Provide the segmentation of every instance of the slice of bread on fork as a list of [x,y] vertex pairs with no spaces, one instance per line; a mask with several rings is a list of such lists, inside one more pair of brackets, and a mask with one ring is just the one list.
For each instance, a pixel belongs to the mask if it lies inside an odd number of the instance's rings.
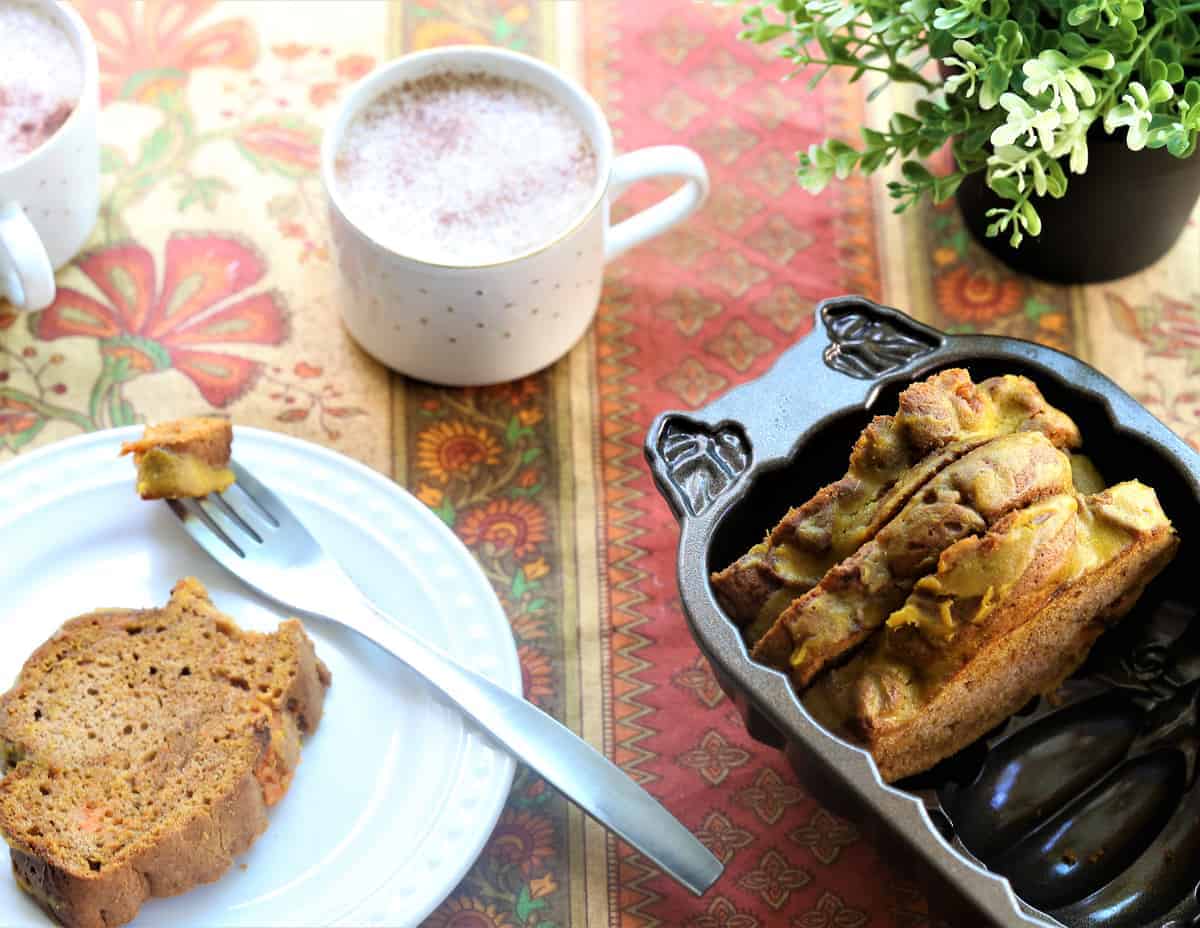
[[232,425],[228,420],[214,417],[195,417],[146,426],[143,438],[122,444],[121,455],[132,454],[137,468],[137,489],[140,496],[148,500],[199,497],[226,490],[236,479],[229,467],[233,434]]

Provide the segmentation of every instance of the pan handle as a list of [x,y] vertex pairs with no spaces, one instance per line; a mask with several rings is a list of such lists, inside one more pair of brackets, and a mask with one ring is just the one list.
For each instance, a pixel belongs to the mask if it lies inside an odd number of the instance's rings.
[[796,444],[831,416],[862,406],[884,378],[914,364],[944,345],[943,333],[915,321],[899,311],[854,295],[824,300],[817,307],[813,332],[784,353],[761,379],[732,389],[709,405],[693,412],[665,412],[656,418],[647,437],[645,452],[653,477],[678,519],[701,516],[736,485],[748,467],[786,458]]

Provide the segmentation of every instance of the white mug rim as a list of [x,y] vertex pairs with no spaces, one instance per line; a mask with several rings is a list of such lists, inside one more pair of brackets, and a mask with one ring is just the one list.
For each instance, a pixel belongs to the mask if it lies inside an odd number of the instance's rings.
[[[496,47],[457,44],[407,53],[378,66],[351,86],[335,112],[322,138],[320,174],[329,200],[345,222],[367,241],[392,256],[423,267],[451,270],[474,270],[502,267],[520,262],[545,251],[572,235],[587,222],[606,197],[610,181],[614,149],[611,128],[598,103],[578,82],[560,70],[530,55]],[[429,260],[405,253],[381,242],[352,218],[342,202],[334,174],[334,163],[348,124],[363,107],[389,87],[403,80],[396,75],[418,63],[437,58],[447,58],[447,71],[464,70],[472,61],[503,60],[512,63],[545,80],[556,84],[591,113],[596,130],[594,134],[585,126],[598,158],[598,176],[591,197],[569,226],[552,238],[518,254],[495,261],[479,263],[449,263]],[[534,87],[542,87],[538,81],[530,80]]]
[[98,65],[98,53],[93,36],[81,15],[68,3],[57,0],[16,0],[17,3],[53,11],[58,26],[69,27],[70,37],[78,43],[76,50],[82,61],[83,79],[79,97],[67,120],[44,141],[18,159],[0,166],[0,179],[21,169],[49,150],[67,134],[70,127],[81,118],[80,113],[85,101],[98,91],[99,70]]

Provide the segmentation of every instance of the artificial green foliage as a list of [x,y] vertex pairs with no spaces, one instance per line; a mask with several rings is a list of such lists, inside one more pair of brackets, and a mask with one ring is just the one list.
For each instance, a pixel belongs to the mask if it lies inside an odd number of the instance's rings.
[[[880,81],[873,94],[892,82],[916,84],[926,93],[910,113],[894,113],[885,129],[862,128],[860,147],[832,138],[799,154],[799,176],[804,188],[814,192],[858,169],[868,174],[900,158],[901,178],[888,185],[900,212],[926,195],[938,203],[952,195],[967,174],[985,170],[987,186],[1008,203],[989,212],[988,235],[1007,235],[1012,246],[1041,231],[1036,198],[1065,195],[1069,174],[1087,171],[1089,134],[1120,132],[1129,149],[1164,148],[1179,158],[1194,152],[1200,123],[1200,34],[1194,16],[1200,12],[1200,0],[809,0],[774,0],[747,8],[742,37],[756,43],[779,42],[781,54],[799,69],[817,65],[810,89],[833,67],[849,73],[851,81],[874,77]],[[921,162],[950,142],[954,171],[939,177]]]

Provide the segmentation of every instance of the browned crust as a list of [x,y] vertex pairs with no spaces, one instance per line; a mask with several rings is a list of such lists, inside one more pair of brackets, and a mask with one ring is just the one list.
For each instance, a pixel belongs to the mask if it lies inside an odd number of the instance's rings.
[[994,377],[974,385],[965,369],[951,369],[910,387],[901,394],[899,405],[904,416],[909,440],[919,450],[925,452],[961,439],[963,431],[978,428],[980,418],[986,414],[987,403],[1012,405],[1024,412],[1018,431],[1041,431],[1057,448],[1076,449],[1083,443],[1079,429],[1069,417],[1048,403],[1035,383],[1024,376]]
[[748,554],[711,576],[711,582],[717,599],[727,615],[741,627],[749,627],[753,625],[762,606],[778,591],[784,588],[784,581],[759,556]]
[[1107,564],[1059,590],[1048,603],[1031,618],[983,645],[962,667],[913,717],[895,726],[866,717],[858,719],[859,734],[875,758],[882,777],[889,782],[923,771],[968,745],[1019,710],[1031,697],[1052,692],[1081,665],[1099,635],[1130,610],[1148,583],[1169,563],[1178,547],[1178,538],[1169,527],[1163,527]]
[[[819,584],[788,607],[751,653],[754,659],[790,673],[796,687],[805,688],[823,668],[851,653],[880,626],[889,613],[900,606],[918,578],[936,565],[939,555],[957,541],[971,534],[980,534],[1005,515],[1046,497],[1071,490],[1070,460],[1047,439],[1036,433],[995,438],[942,470],[876,537],[829,571]],[[834,627],[831,613],[834,608],[850,610],[843,627]]]
[[214,417],[193,417],[147,426],[142,438],[124,443],[120,450],[120,455],[133,454],[136,463],[140,463],[140,456],[154,447],[193,457],[212,467],[219,468],[228,466],[230,460],[233,432],[230,420]]
[[313,644],[300,622],[293,618],[280,623],[280,633],[293,637],[296,643],[298,659],[296,679],[285,695],[284,702],[286,709],[295,719],[300,732],[307,734],[315,731],[322,717],[326,691],[331,683],[331,674],[327,667],[316,655]]
[[[202,884],[214,882],[229,868],[235,856],[247,850],[268,825],[267,807],[262,788],[251,766],[227,795],[207,809],[198,810],[187,823],[121,867],[100,875],[75,873],[42,857],[13,848],[11,853],[14,872],[20,886],[34,898],[44,910],[68,928],[110,928],[132,921],[147,898],[177,895]],[[270,732],[265,720],[255,733],[262,755],[269,749]]]
[[[175,828],[129,857],[122,865],[93,872],[59,859],[50,840],[36,845],[13,841],[0,818],[0,831],[10,843],[14,872],[20,886],[66,928],[112,928],[132,919],[149,896],[173,896],[219,878],[268,826],[267,807],[283,795],[300,760],[300,733],[314,731],[322,716],[325,693],[331,678],[298,621],[284,621],[277,632],[294,642],[295,676],[278,701],[279,711],[254,715],[245,750],[239,755],[242,771],[230,788],[208,807],[200,805]],[[54,653],[56,648],[99,618],[104,626],[118,630],[157,614],[159,610],[106,610],[70,620],[29,658],[26,667]],[[202,585],[190,577],[180,581],[172,592],[173,604],[215,612]],[[21,762],[9,777],[32,775],[32,763]],[[16,688],[0,700],[0,708],[16,692]],[[0,730],[5,715],[0,711]]]
[[[1068,416],[1048,404],[1034,383],[1023,377],[991,378],[976,386],[964,369],[951,369],[909,386],[900,395],[897,416],[876,416],[855,442],[847,475],[821,489],[803,505],[791,509],[760,543],[729,566],[711,575],[715,596],[728,616],[741,627],[762,627],[762,611],[770,598],[785,590],[797,599],[817,584],[832,565],[875,536],[929,479],[942,469],[1000,432],[973,436],[987,412],[1002,403],[1022,411],[1023,417],[1016,424],[1017,431],[1040,431],[1057,447],[1076,448],[1082,443],[1078,429]],[[849,551],[832,551],[832,525],[839,505],[862,506],[863,520]],[[814,556],[810,577],[788,580],[774,566],[772,552],[787,543]],[[854,474],[894,475],[872,494]]]

